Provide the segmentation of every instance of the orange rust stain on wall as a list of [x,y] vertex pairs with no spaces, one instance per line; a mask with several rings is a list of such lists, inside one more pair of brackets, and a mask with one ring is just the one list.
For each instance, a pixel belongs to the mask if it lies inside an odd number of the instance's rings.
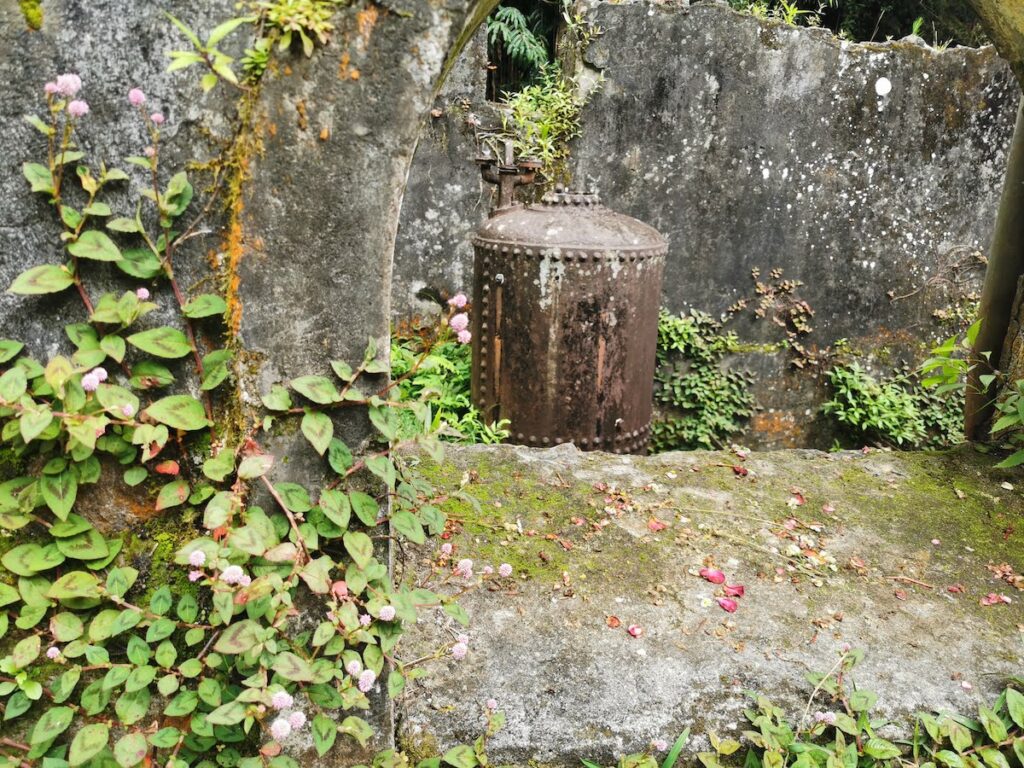
[[791,414],[776,412],[763,412],[754,414],[751,420],[751,431],[771,442],[777,443],[783,447],[794,448],[798,447],[803,437],[802,431],[797,425],[795,417]]
[[350,68],[351,58],[349,53],[346,50],[342,55],[339,64],[338,78],[343,80],[346,79],[357,80],[361,77],[360,72],[355,66]]
[[[226,299],[227,307],[226,319],[229,331],[232,336],[237,336],[240,330],[243,310],[239,291],[240,283],[239,267],[244,254],[244,234],[242,223],[243,202],[240,194],[232,206],[230,222],[226,239],[225,248],[228,260],[227,271]],[[248,162],[244,161],[247,167]]]
[[364,51],[369,44],[372,32],[379,18],[379,13],[376,6],[371,5],[357,13],[357,25],[361,43],[361,47]]

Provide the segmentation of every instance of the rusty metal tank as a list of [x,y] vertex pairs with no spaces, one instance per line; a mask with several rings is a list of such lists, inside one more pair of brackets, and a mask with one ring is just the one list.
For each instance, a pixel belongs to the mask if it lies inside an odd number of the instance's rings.
[[498,207],[474,235],[475,263],[473,330],[473,399],[485,420],[509,419],[512,442],[539,447],[571,442],[581,449],[626,453],[644,453],[649,439],[661,285],[667,242],[654,228],[604,207],[596,195],[557,191],[547,194],[540,203],[523,205],[512,202],[511,190],[532,175],[534,168],[484,162],[484,177],[502,184]]

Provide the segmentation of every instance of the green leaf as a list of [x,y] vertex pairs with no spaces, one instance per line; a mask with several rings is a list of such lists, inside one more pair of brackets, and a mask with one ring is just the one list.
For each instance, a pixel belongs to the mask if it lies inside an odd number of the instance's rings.
[[319,507],[326,517],[343,531],[347,529],[350,520],[351,510],[348,496],[339,490],[331,489],[326,489],[321,492]]
[[261,396],[261,400],[266,408],[273,411],[288,411],[292,406],[291,396],[285,388],[279,385],[274,384],[269,393]]
[[126,345],[124,339],[116,335],[112,334],[103,337],[99,343],[102,351],[117,362],[120,363],[123,359],[126,352]]
[[191,353],[192,349],[185,335],[176,329],[166,326],[156,328],[134,334],[127,338],[128,343],[143,351],[161,358],[174,359],[182,357]]
[[183,504],[188,498],[190,491],[188,483],[183,479],[179,478],[163,486],[158,495],[155,510],[159,511]]
[[227,310],[227,306],[223,298],[214,294],[203,294],[193,299],[184,305],[182,311],[187,317],[195,319],[218,315],[223,315]]
[[979,718],[987,734],[993,742],[1000,743],[1007,739],[1008,735],[1006,726],[996,713],[990,708],[982,706],[979,709]]
[[73,571],[64,575],[54,583],[48,591],[47,596],[54,599],[93,598],[100,596],[99,581],[95,575],[82,571]]
[[223,654],[239,654],[249,650],[255,645],[261,634],[260,624],[252,620],[247,619],[230,624],[220,636],[214,645],[214,651]]
[[23,170],[23,174],[31,186],[31,191],[36,192],[54,193],[54,182],[53,177],[50,171],[47,167],[37,163],[29,163],[27,162],[22,165]]
[[68,762],[71,768],[84,764],[106,747],[109,739],[109,727],[102,723],[95,723],[83,727],[76,734],[72,741],[68,755]]
[[889,759],[898,757],[902,754],[900,749],[895,745],[888,741],[877,737],[868,739],[864,746],[864,753],[879,760]]
[[852,693],[850,697],[850,706],[854,711],[861,712],[866,712],[873,708],[877,702],[877,695],[871,691],[865,690],[859,690]]
[[10,293],[25,295],[36,295],[60,292],[69,287],[75,282],[71,274],[62,266],[45,264],[26,270],[19,275],[8,289]]
[[57,547],[66,557],[87,561],[92,561],[107,557],[109,548],[105,539],[96,529],[89,527],[86,531],[67,538],[60,538],[56,540]]
[[311,725],[314,743],[318,755],[322,757],[331,749],[338,735],[338,727],[334,720],[319,712],[313,719]]
[[7,570],[19,576],[32,576],[40,572],[54,568],[64,562],[65,556],[57,549],[56,545],[51,544],[44,547],[39,545],[30,543],[14,547],[4,554],[0,561]]
[[206,418],[204,408],[198,400],[188,395],[173,395],[158,400],[145,410],[145,414],[156,421],[176,429],[187,430],[195,430],[207,427],[209,423]]
[[18,591],[14,588],[6,584],[0,583],[0,607],[16,602],[20,599]]
[[298,513],[304,513],[309,511],[312,507],[308,494],[305,488],[295,483],[279,483],[274,486],[275,490],[281,498],[285,505],[291,512]]
[[83,209],[83,213],[91,216],[102,217],[107,217],[112,215],[112,210],[106,203],[95,201],[92,204]]
[[25,373],[23,369],[19,367],[14,367],[5,372],[0,377],[0,400],[7,403],[14,403],[18,401],[25,392],[27,388],[27,381]]
[[359,491],[354,491],[350,493],[351,506],[357,517],[362,523],[368,527],[373,528],[378,524],[379,508],[378,504],[371,496]]
[[1019,727],[1024,728],[1024,694],[1022,694],[1014,688],[1007,688],[1005,692],[1005,696],[1008,713],[1015,724]]
[[451,602],[444,605],[443,608],[444,612],[464,626],[468,626],[470,622],[469,616],[463,607],[457,603]]
[[48,406],[36,408],[25,408],[19,420],[19,428],[23,441],[29,443],[44,433],[53,421],[54,417],[52,412]]
[[246,23],[250,23],[255,21],[256,17],[250,16],[233,18],[221,23],[212,30],[206,42],[206,48],[214,48],[218,43],[239,26]]
[[165,366],[151,361],[143,361],[133,366],[130,384],[134,389],[143,390],[158,388],[168,385],[174,381],[174,377]]
[[425,544],[425,533],[421,524],[411,512],[404,510],[399,510],[392,515],[391,519],[391,523],[394,530],[416,544]]
[[334,425],[330,418],[324,413],[307,409],[301,423],[301,429],[306,438],[321,456],[326,452],[333,436]]
[[30,635],[16,644],[11,652],[10,658],[16,670],[24,669],[30,665],[39,656],[41,649],[41,639],[39,635]]
[[124,736],[117,741],[113,749],[115,759],[122,768],[131,768],[143,762],[149,751],[149,745],[145,735],[140,732],[133,732]]
[[78,484],[77,478],[74,472],[67,470],[58,475],[45,475],[40,478],[39,487],[43,499],[54,515],[62,521],[66,519],[75,502],[77,496]]
[[238,468],[238,478],[245,480],[256,479],[266,474],[272,466],[275,458],[270,454],[250,455],[243,459]]
[[165,198],[167,214],[172,217],[180,216],[188,206],[193,196],[193,188],[187,179],[186,173],[182,171],[176,174],[169,180]]
[[339,439],[336,438],[331,440],[328,450],[328,462],[333,470],[339,475],[343,475],[354,465],[353,457],[347,445]]
[[287,650],[278,654],[270,668],[275,672],[288,680],[295,682],[312,682],[313,678],[312,671],[308,662]]
[[19,354],[24,347],[24,343],[13,340],[7,339],[0,339],[0,363],[5,363],[12,359]]
[[206,721],[213,725],[230,726],[238,724],[246,717],[247,705],[236,700],[219,706],[206,716]]
[[74,256],[100,261],[117,261],[121,259],[121,252],[107,234],[97,230],[87,230],[80,235],[77,241],[68,245],[67,250]]
[[468,745],[463,744],[452,748],[445,753],[442,760],[454,768],[476,768],[479,763],[472,747]]
[[108,230],[124,233],[137,233],[143,231],[136,220],[130,218],[120,217],[116,217],[107,222],[106,226]]
[[373,735],[373,731],[369,724],[360,718],[353,716],[349,716],[344,719],[338,729],[340,733],[346,734],[351,736],[357,740],[361,746],[365,747],[368,740]]
[[163,265],[159,258],[148,248],[133,248],[122,251],[122,259],[115,264],[122,272],[138,279],[147,280],[157,277],[163,273]]
[[228,364],[232,358],[233,354],[230,350],[220,349],[209,353],[203,357],[203,374],[200,388],[205,391],[214,389],[226,379],[229,373]]
[[36,723],[29,738],[29,742],[32,746],[52,741],[69,727],[74,717],[74,711],[71,707],[58,706],[48,708]]
[[1012,468],[1024,464],[1024,450],[1018,450],[1006,459],[996,464],[996,468]]
[[322,404],[330,404],[340,400],[340,395],[333,382],[325,377],[321,376],[305,376],[291,380],[291,387],[308,399],[315,403]]
[[364,568],[369,564],[373,557],[373,544],[371,539],[366,534],[359,531],[349,531],[344,534],[343,540],[345,548],[359,568]]

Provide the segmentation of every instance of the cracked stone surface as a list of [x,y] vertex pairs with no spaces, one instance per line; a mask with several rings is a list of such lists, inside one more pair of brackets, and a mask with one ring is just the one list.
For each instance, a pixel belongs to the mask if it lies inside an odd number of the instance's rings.
[[[608,761],[658,738],[672,739],[687,725],[697,734],[735,735],[743,726],[744,690],[761,691],[798,718],[811,692],[805,673],[830,669],[847,643],[868,654],[855,673],[856,683],[879,693],[879,710],[901,730],[915,711],[934,709],[974,712],[978,703],[992,701],[1009,675],[1019,674],[1024,656],[1024,594],[988,569],[1005,563],[1021,572],[1024,502],[1019,476],[992,470],[993,459],[964,450],[945,454],[771,452],[739,457],[731,453],[680,453],[638,458],[579,453],[571,446],[543,451],[508,447],[452,449],[446,465],[426,470],[444,488],[477,498],[478,509],[453,494],[445,508],[452,521],[453,560],[468,556],[480,567],[509,561],[517,574],[461,599],[471,617],[469,656],[460,663],[448,657],[399,701],[399,742],[423,756],[480,735],[482,705],[493,696],[508,716],[508,726],[490,742],[494,764],[577,766],[579,757]],[[444,616],[423,616],[403,652],[412,659],[462,630]],[[704,564],[715,565],[747,590],[734,614],[725,613],[713,600],[722,590],[696,575]],[[448,569],[436,546],[412,555],[407,578],[421,578],[434,564]],[[1011,603],[985,607],[978,600],[992,591],[1010,597]],[[707,749],[707,737],[698,736],[688,749]],[[639,639],[626,632],[633,623],[644,629]],[[829,710],[827,696],[810,710]]]

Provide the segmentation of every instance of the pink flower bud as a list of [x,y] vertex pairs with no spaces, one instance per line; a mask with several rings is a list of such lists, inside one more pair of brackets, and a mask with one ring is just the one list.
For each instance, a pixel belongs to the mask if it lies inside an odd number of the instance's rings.
[[289,714],[288,720],[293,730],[300,730],[306,723],[307,719],[305,714],[300,711],[296,711]]
[[370,625],[372,621],[372,617],[368,614],[363,613],[359,617],[359,622],[361,626],[365,627]]
[[458,332],[457,337],[457,341],[462,344],[466,344],[470,343],[472,339],[472,333],[468,330],[463,330]]
[[293,697],[287,691],[276,691],[271,698],[271,706],[277,710],[281,710],[289,708],[293,705],[294,701]]
[[440,550],[442,554],[448,556],[452,554],[453,550],[453,545],[447,542],[441,545]]
[[149,116],[154,125],[160,126],[165,122],[165,118],[163,114],[159,112],[155,112]]
[[156,154],[155,148],[151,146],[147,146],[144,151],[145,157],[149,158],[153,158]]
[[59,93],[59,87],[56,82],[47,82],[44,86],[44,90],[45,94],[50,95],[54,95]]
[[724,573],[719,570],[705,567],[699,571],[699,575],[708,581],[714,584],[723,584],[726,578]]
[[144,92],[138,88],[132,88],[128,93],[128,100],[132,106],[138,107],[144,104],[146,100]]
[[47,659],[54,660],[60,657],[61,653],[58,647],[52,646],[47,649],[46,653]]
[[460,292],[451,297],[448,301],[448,304],[453,307],[460,309],[464,308],[468,302],[467,298],[464,294]]
[[189,554],[189,563],[194,567],[200,567],[204,565],[206,561],[206,555],[202,550],[196,549]]
[[396,614],[396,609],[390,605],[386,605],[379,610],[379,617],[382,621],[389,622],[395,618]]
[[89,113],[89,106],[84,100],[74,100],[69,103],[67,109],[69,115],[74,118],[79,118],[84,116]]
[[450,319],[449,324],[454,331],[459,332],[467,329],[469,324],[469,318],[467,314],[463,313],[460,313],[455,315]]
[[488,710],[493,711],[497,710],[498,706],[498,702],[493,698],[491,698],[486,701],[486,706]]
[[121,411],[122,415],[126,418],[131,418],[134,414],[135,410],[133,406],[129,404],[122,405]]
[[513,569],[511,565],[507,563],[504,563],[499,566],[498,571],[499,576],[506,578],[510,577],[513,573]]
[[717,601],[720,607],[728,613],[733,613],[738,609],[738,604],[735,600],[728,598],[718,598]]
[[466,558],[459,561],[454,571],[454,574],[468,579],[473,576],[473,560]]
[[150,292],[146,287],[141,287],[136,290],[136,295],[138,299],[144,301],[150,299]]
[[359,675],[362,671],[362,665],[360,661],[354,659],[346,663],[345,669],[348,674],[354,677]]
[[191,570],[188,575],[189,582],[195,582],[203,578],[203,572],[198,570]]
[[64,96],[69,98],[73,97],[81,90],[82,82],[78,74],[68,73],[57,76],[55,84],[57,92]]
[[100,367],[95,367],[92,372],[97,378],[101,382],[105,382],[109,377],[108,372],[104,368]]
[[451,654],[453,658],[459,661],[463,660],[466,656],[468,652],[468,645],[461,642],[456,642],[451,649]]
[[366,669],[359,676],[357,685],[361,692],[366,693],[371,690],[376,680],[376,675],[372,670]]
[[100,383],[99,378],[94,373],[90,372],[82,376],[81,385],[86,392],[93,392],[97,390]]
[[669,745],[666,740],[662,739],[655,739],[652,743],[653,749],[658,752],[662,752],[667,750]]
[[276,740],[281,740],[289,736],[292,730],[292,726],[288,720],[282,717],[279,717],[272,722],[270,729],[271,736]]

